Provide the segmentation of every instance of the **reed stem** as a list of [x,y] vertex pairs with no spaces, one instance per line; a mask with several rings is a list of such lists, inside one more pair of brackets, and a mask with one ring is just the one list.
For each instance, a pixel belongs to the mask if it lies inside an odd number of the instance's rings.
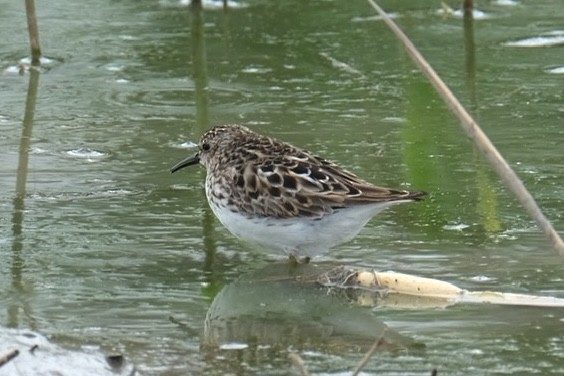
[[28,29],[30,41],[31,53],[31,66],[39,66],[40,64],[41,50],[39,42],[38,28],[37,24],[35,4],[34,0],[25,0]]

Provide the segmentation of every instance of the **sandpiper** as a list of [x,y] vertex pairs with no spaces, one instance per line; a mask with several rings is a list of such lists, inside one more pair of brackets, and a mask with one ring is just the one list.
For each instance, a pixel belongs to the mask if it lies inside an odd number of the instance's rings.
[[208,130],[200,139],[197,152],[173,166],[171,172],[199,163],[207,169],[205,189],[209,205],[216,216],[229,231],[239,238],[286,255],[293,259],[303,258],[307,261],[311,257],[327,251],[334,246],[352,240],[371,218],[387,207],[404,202],[419,201],[427,193],[375,186],[333,163],[295,146],[255,132],[241,125],[221,125]]

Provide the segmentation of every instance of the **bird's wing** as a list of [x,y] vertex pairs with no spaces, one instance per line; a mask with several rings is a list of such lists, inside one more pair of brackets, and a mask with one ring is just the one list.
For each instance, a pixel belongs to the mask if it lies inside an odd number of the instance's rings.
[[259,164],[247,165],[242,173],[242,180],[238,182],[245,189],[244,196],[250,199],[245,209],[255,215],[274,216],[279,218],[304,217],[321,217],[339,208],[364,204],[402,200],[418,200],[425,193],[385,188],[373,185],[332,163],[305,153],[295,156],[287,156],[280,160],[264,160]]

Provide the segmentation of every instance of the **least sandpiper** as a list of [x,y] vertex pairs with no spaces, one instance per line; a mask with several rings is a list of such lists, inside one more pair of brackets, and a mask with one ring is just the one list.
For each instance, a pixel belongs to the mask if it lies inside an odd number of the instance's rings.
[[223,125],[212,128],[201,137],[196,154],[181,161],[172,168],[171,172],[199,163],[207,169],[205,189],[210,207],[218,219],[231,233],[240,238],[294,258],[303,257],[307,259],[355,237],[371,218],[387,207],[400,203],[420,200],[426,193],[376,186],[358,177],[335,164],[304,150],[281,141],[257,133],[242,125]]

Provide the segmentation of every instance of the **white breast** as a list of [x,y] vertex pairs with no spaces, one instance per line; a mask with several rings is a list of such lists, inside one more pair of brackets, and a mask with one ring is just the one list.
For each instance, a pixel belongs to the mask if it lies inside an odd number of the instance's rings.
[[210,202],[212,210],[221,223],[232,233],[239,238],[259,245],[278,254],[293,254],[298,257],[307,256],[313,256],[326,253],[330,248],[353,239],[372,217],[387,207],[411,200],[397,201],[371,204],[339,209],[319,219],[301,218],[282,219],[270,217],[262,217],[250,218],[233,211],[221,204],[217,205]]

